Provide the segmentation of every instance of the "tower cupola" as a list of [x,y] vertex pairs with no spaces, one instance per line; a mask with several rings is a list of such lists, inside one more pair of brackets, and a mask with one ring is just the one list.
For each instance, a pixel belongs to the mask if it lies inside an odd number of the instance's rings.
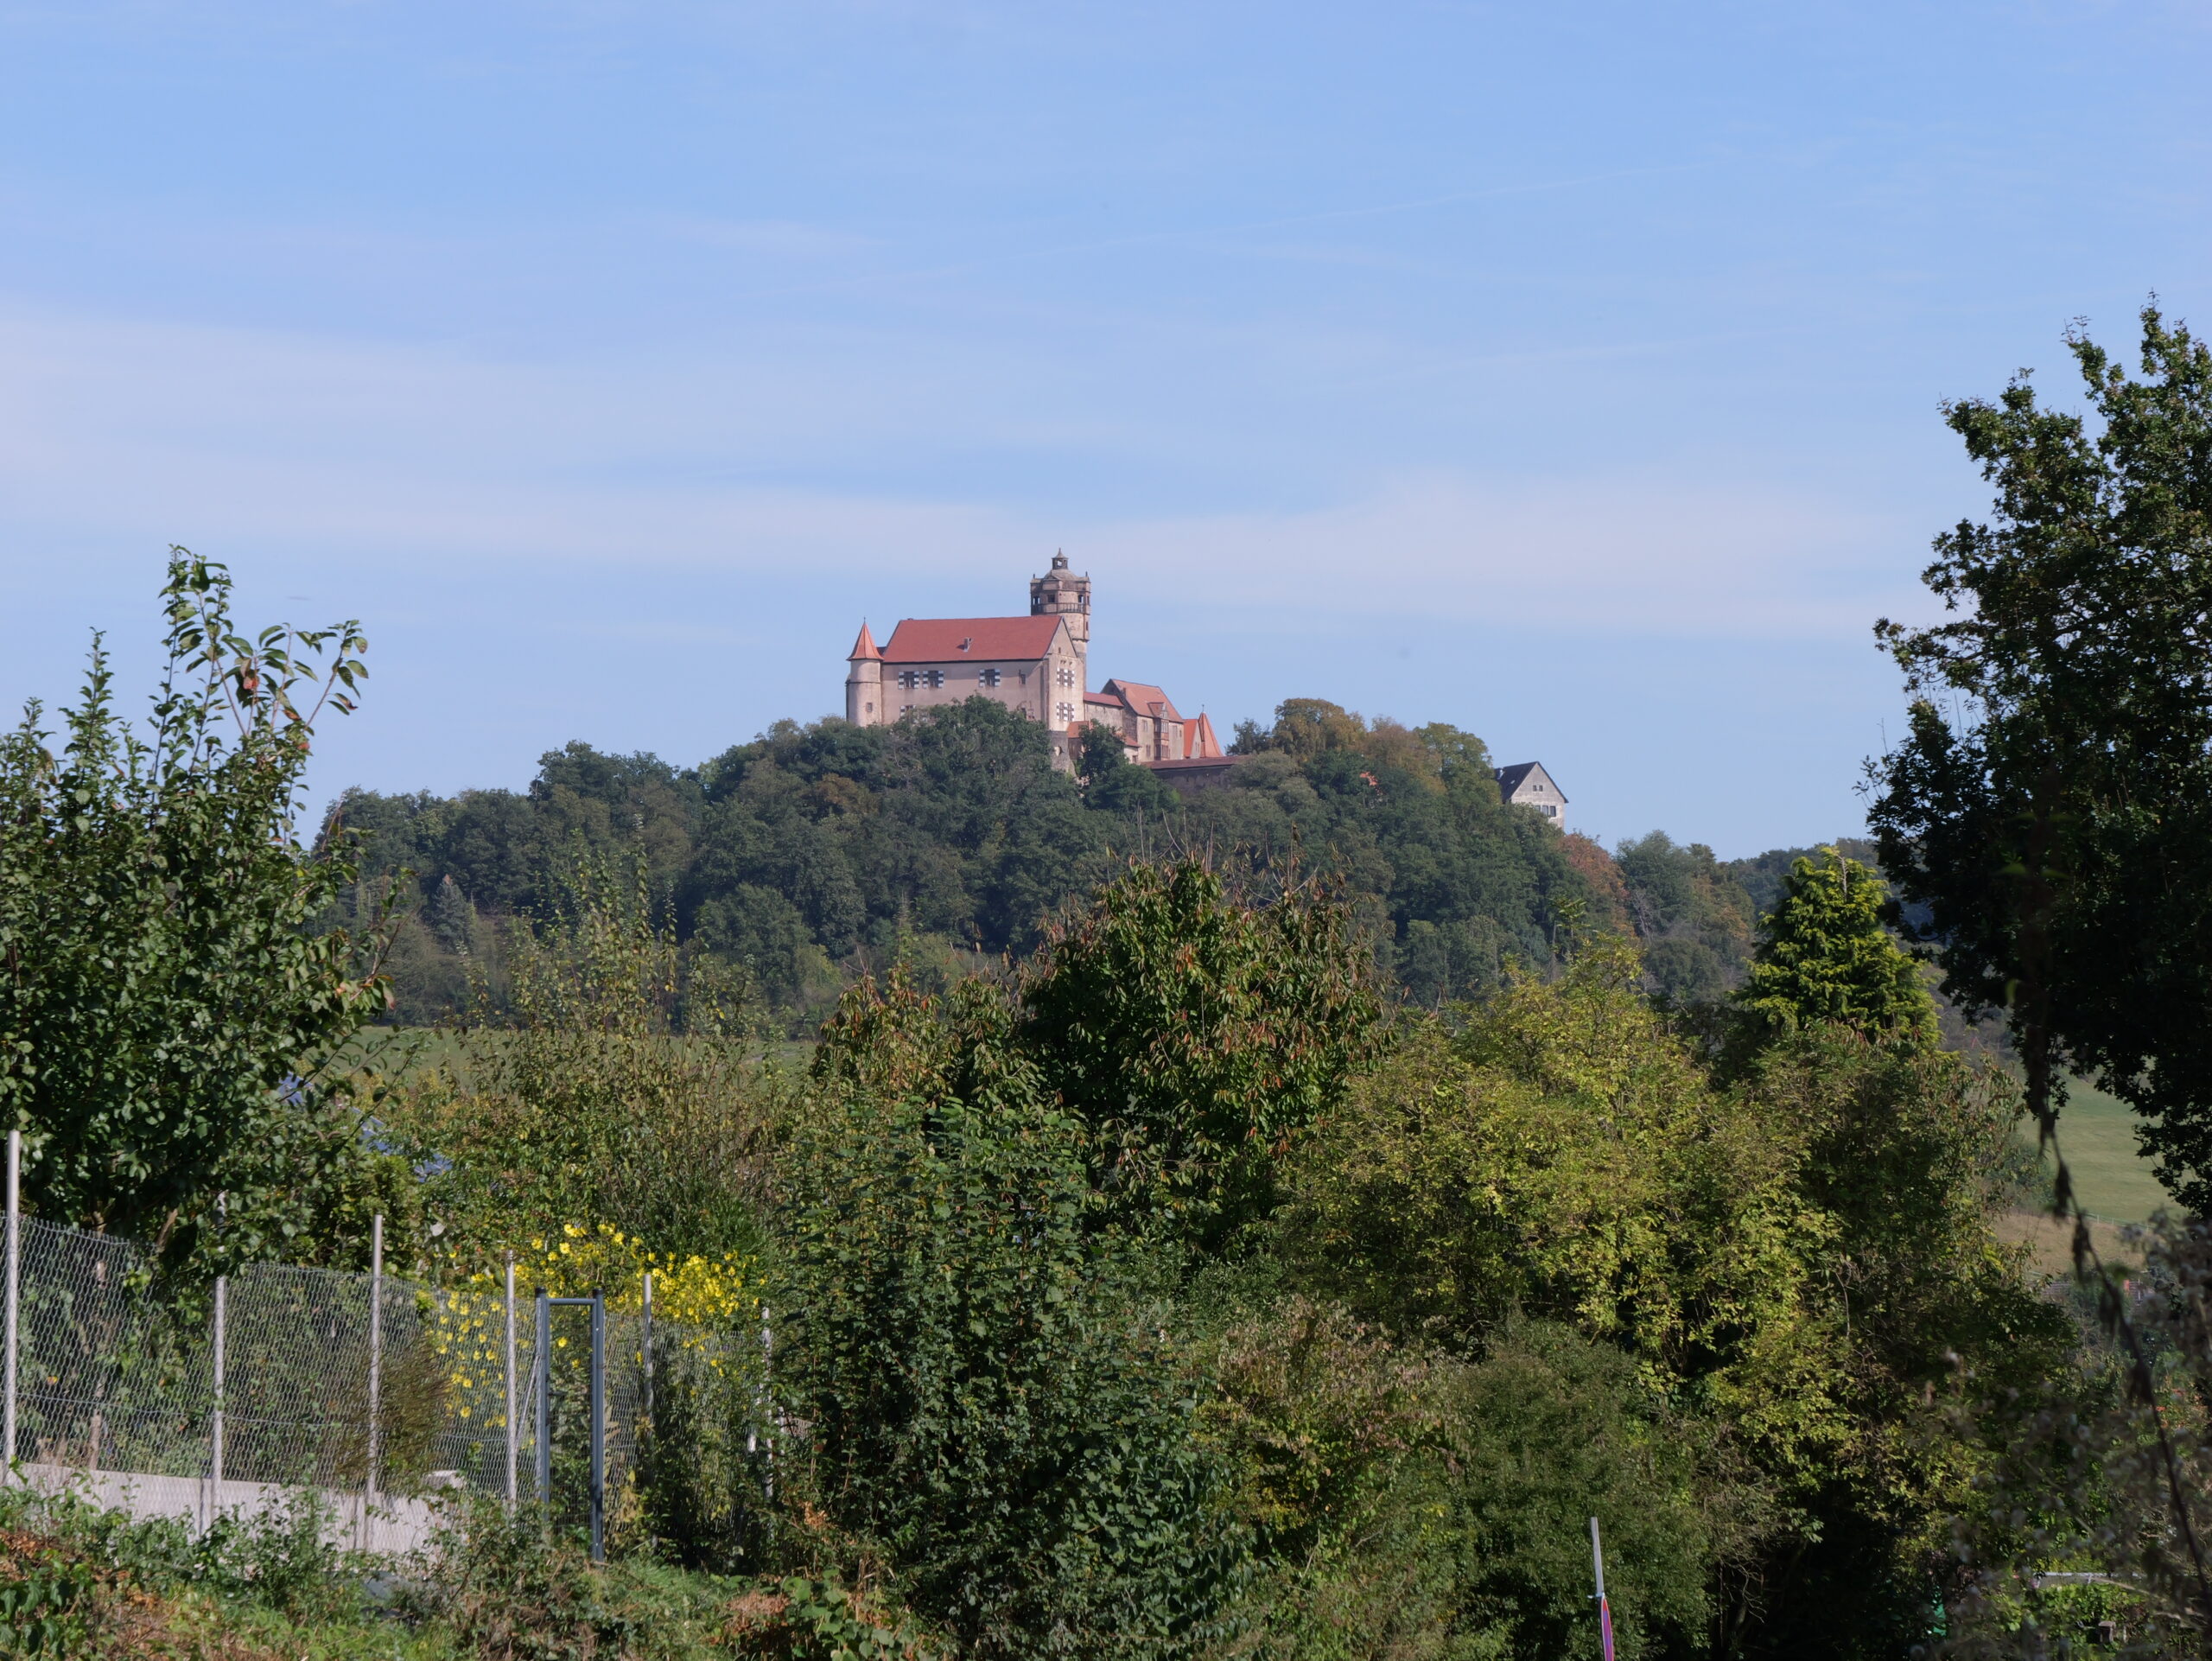
[[1090,576],[1071,572],[1065,551],[1056,551],[1048,573],[1031,579],[1032,615],[1058,614],[1063,616],[1079,652],[1087,652],[1091,588]]

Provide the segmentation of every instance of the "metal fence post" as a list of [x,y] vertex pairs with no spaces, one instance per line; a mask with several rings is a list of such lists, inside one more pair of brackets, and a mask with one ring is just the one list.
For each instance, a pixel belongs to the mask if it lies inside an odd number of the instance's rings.
[[516,1287],[514,1254],[510,1251],[505,1257],[504,1294],[504,1368],[505,1438],[504,1494],[506,1511],[511,1516],[516,1510],[519,1427],[517,1422],[518,1403],[516,1365]]
[[550,1298],[542,1289],[537,1297],[536,1345],[534,1360],[536,1461],[538,1503],[550,1531],[551,1513],[550,1386],[551,1318]]
[[643,1273],[640,1340],[644,1426],[650,1435],[654,1421],[654,1373],[652,1347],[653,1273],[649,1270]]
[[20,1189],[22,1135],[19,1128],[9,1131],[6,1158],[5,1221],[4,1360],[0,1362],[0,1483],[10,1480],[16,1454],[21,1259]]
[[220,1510],[225,1461],[225,1398],[226,1385],[226,1276],[217,1276],[214,1285],[212,1367],[213,1400],[210,1429],[210,1483],[206,1512],[207,1525],[212,1527]]
[[372,1217],[369,1325],[368,1419],[361,1535],[362,1547],[368,1550],[371,1543],[371,1511],[377,1499],[380,1441],[380,1396],[382,1350],[381,1287],[383,1274],[383,1214]]
[[603,1297],[595,1295],[590,1301],[591,1346],[589,1384],[590,1444],[590,1552],[593,1562],[604,1562],[606,1438],[605,1307]]

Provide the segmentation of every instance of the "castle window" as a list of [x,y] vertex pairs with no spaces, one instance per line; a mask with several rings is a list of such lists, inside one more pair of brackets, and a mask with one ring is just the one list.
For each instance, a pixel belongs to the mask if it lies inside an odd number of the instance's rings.
[[1076,682],[1075,671],[1072,665],[1062,662],[1057,669],[1057,681],[1058,685],[1064,688],[1072,687]]
[[926,684],[932,688],[943,687],[944,682],[944,672],[940,670],[933,669],[926,671],[924,678]]
[[1001,684],[1001,672],[997,667],[988,667],[979,671],[979,679],[982,684],[987,687],[995,688]]
[[1056,713],[1058,719],[1064,722],[1072,721],[1075,712],[1071,704],[1064,701],[1056,705]]
[[914,689],[919,684],[919,677],[917,671],[900,671],[898,679],[898,684],[902,689],[910,690]]

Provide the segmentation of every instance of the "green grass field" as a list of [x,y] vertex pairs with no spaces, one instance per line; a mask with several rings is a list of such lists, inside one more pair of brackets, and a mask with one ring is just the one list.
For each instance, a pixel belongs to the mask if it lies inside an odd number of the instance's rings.
[[[2125,1104],[2077,1079],[2069,1085],[2069,1100],[2061,1112],[2058,1128],[2059,1145],[2069,1166],[2082,1208],[2094,1216],[2121,1224],[2146,1221],[2154,1212],[2172,1203],[2153,1176],[2151,1161],[2138,1150],[2134,1131],[2139,1121]],[[2031,1123],[2023,1133],[2031,1142],[2035,1133]]]

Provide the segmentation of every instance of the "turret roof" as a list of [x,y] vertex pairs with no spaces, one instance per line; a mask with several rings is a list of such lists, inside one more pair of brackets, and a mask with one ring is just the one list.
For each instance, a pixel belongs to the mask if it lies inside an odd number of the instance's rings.
[[849,661],[880,660],[884,655],[876,646],[868,626],[864,621],[852,651],[849,654]]

